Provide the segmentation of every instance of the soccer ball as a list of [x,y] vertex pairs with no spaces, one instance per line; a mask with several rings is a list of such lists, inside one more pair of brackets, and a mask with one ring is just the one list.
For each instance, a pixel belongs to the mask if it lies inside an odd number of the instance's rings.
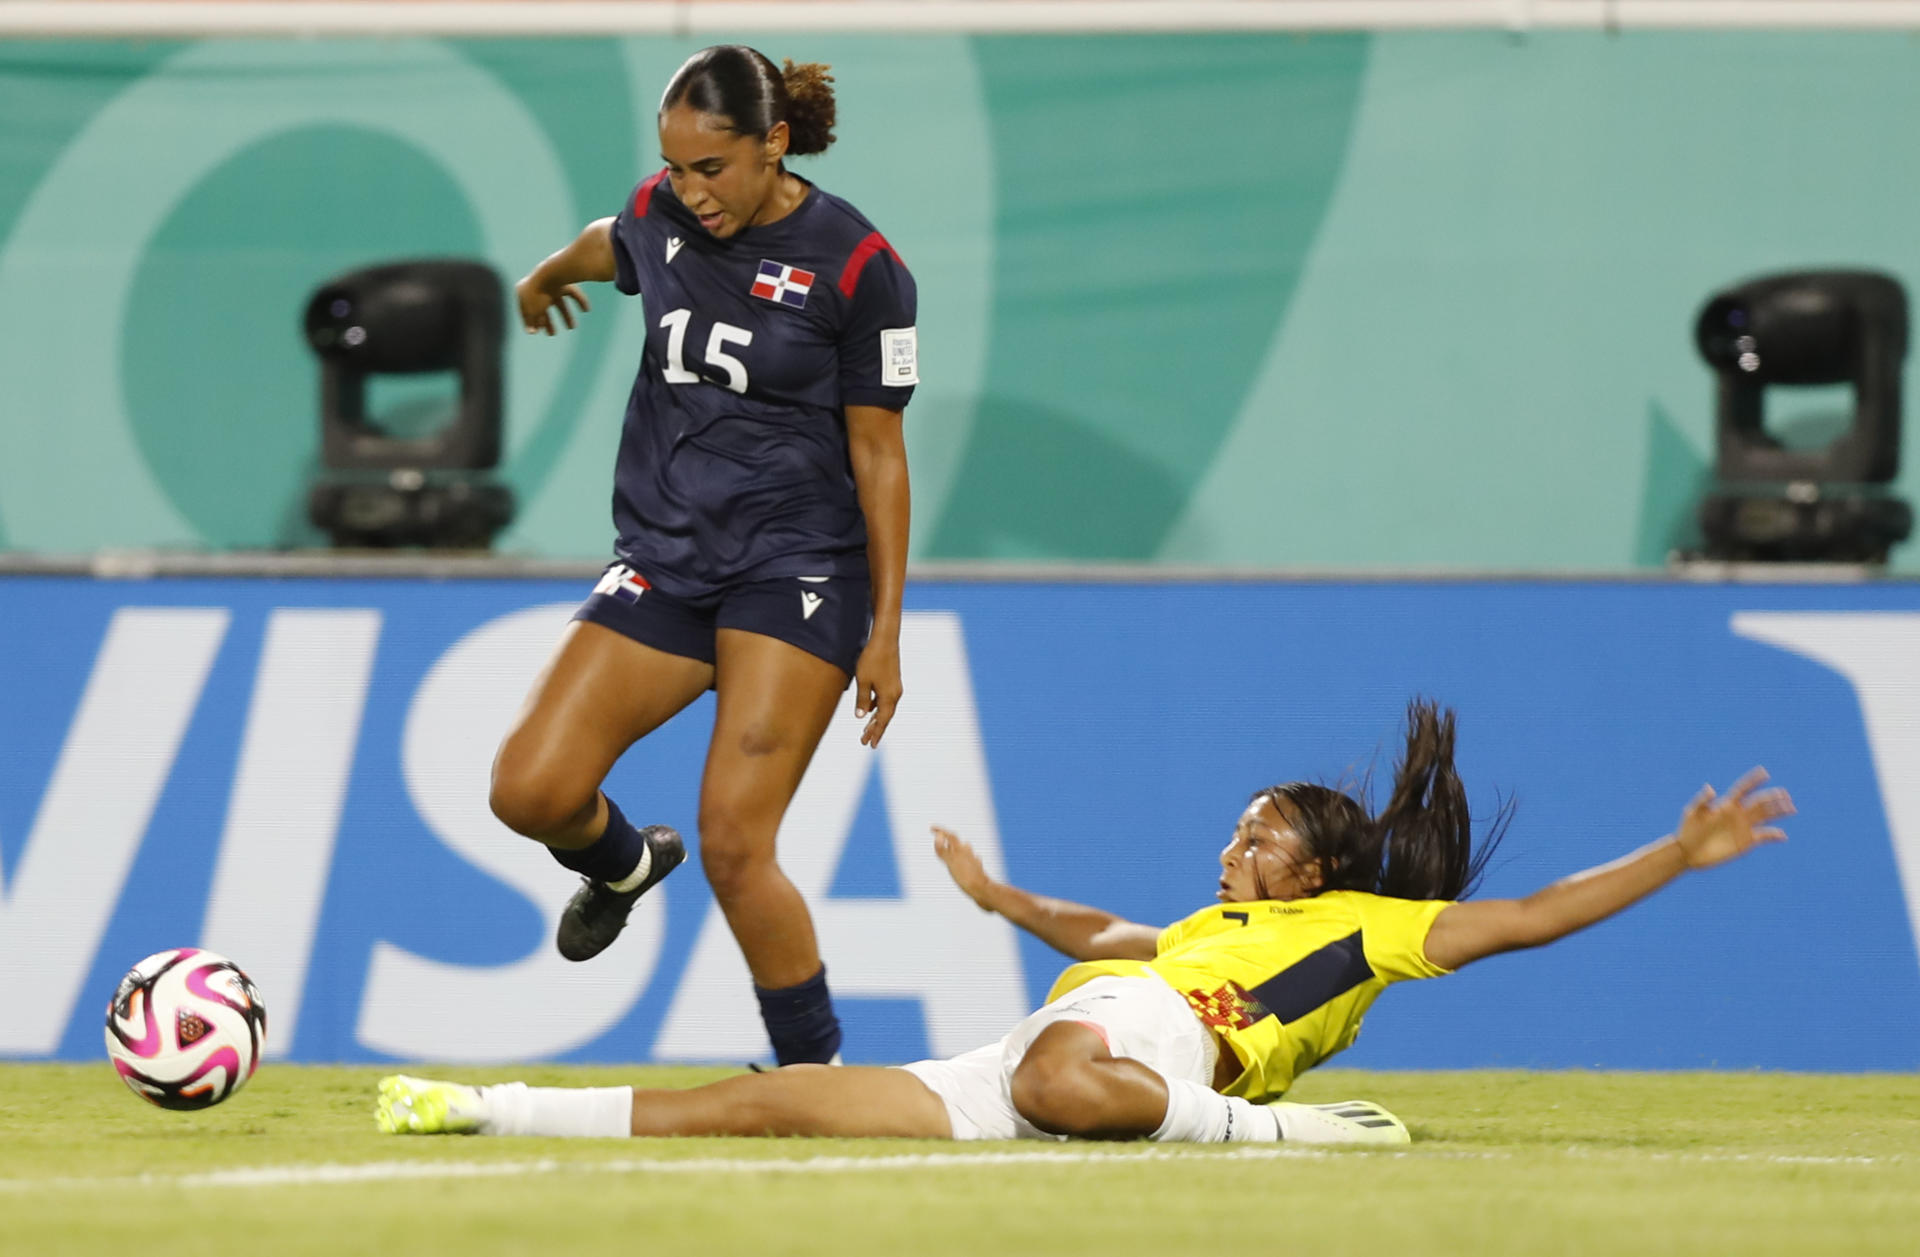
[[105,1044],[119,1077],[140,1097],[169,1110],[201,1110],[227,1099],[253,1075],[266,1037],[266,1010],[253,983],[235,964],[220,955],[202,949],[182,948],[161,951],[137,963],[120,982],[107,1011]]

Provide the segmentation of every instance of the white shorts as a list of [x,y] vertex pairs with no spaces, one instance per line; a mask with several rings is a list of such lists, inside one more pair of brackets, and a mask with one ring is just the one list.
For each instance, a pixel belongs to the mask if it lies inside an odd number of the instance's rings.
[[1042,1030],[1059,1021],[1079,1021],[1101,1033],[1113,1055],[1140,1061],[1168,1079],[1186,1079],[1211,1087],[1217,1056],[1215,1040],[1180,994],[1154,975],[1131,977],[1097,977],[1030,1015],[1000,1042],[945,1060],[920,1061],[900,1067],[919,1078],[944,1101],[955,1140],[1064,1139],[1032,1126],[1015,1111],[1011,1096],[1012,1074]]

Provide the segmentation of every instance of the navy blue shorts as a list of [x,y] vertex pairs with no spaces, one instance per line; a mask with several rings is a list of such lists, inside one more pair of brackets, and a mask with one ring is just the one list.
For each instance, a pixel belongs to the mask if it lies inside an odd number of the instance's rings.
[[593,591],[575,612],[573,619],[598,624],[660,651],[713,664],[717,630],[727,628],[765,635],[788,643],[830,662],[852,677],[871,625],[870,582],[855,577],[786,577],[743,583],[695,599],[679,598],[653,587],[635,570],[618,562],[607,569]]

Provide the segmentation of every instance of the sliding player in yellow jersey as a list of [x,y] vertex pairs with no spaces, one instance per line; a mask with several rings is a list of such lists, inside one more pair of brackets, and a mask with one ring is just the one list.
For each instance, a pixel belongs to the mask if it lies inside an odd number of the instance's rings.
[[1406,1143],[1400,1120],[1365,1101],[1306,1106],[1279,1100],[1300,1074],[1353,1043],[1369,1005],[1393,981],[1441,976],[1489,955],[1544,945],[1619,912],[1687,872],[1719,865],[1784,835],[1772,823],[1792,813],[1791,800],[1756,768],[1720,797],[1709,787],[1687,805],[1675,832],[1607,865],[1568,877],[1524,898],[1465,902],[1500,837],[1498,823],[1478,845],[1472,839],[1465,792],[1453,765],[1454,719],[1428,702],[1414,703],[1389,803],[1377,817],[1344,791],[1298,782],[1259,791],[1242,814],[1220,859],[1219,902],[1162,930],[995,881],[959,836],[936,829],[936,849],[963,892],[1078,961],[1057,980],[1048,1002],[1001,1041],[955,1058],[892,1068],[795,1066],[687,1089],[475,1087],[397,1076],[381,1083],[377,1117],[391,1133],[590,1135],[799,1135],[940,1138],[1138,1138],[1203,1142]]

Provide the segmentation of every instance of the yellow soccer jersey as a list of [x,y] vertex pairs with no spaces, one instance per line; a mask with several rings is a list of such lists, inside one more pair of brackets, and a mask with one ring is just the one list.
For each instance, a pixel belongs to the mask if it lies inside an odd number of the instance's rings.
[[1351,891],[1335,891],[1300,900],[1218,904],[1195,913],[1161,932],[1154,961],[1107,960],[1078,963],[1062,973],[1049,995],[1049,1002],[1098,976],[1155,973],[1184,995],[1195,1013],[1235,1055],[1245,1068],[1224,1093],[1262,1102],[1284,1094],[1301,1073],[1351,1045],[1372,1002],[1389,983],[1448,973],[1425,958],[1423,945],[1432,923],[1451,901],[1398,899]]

